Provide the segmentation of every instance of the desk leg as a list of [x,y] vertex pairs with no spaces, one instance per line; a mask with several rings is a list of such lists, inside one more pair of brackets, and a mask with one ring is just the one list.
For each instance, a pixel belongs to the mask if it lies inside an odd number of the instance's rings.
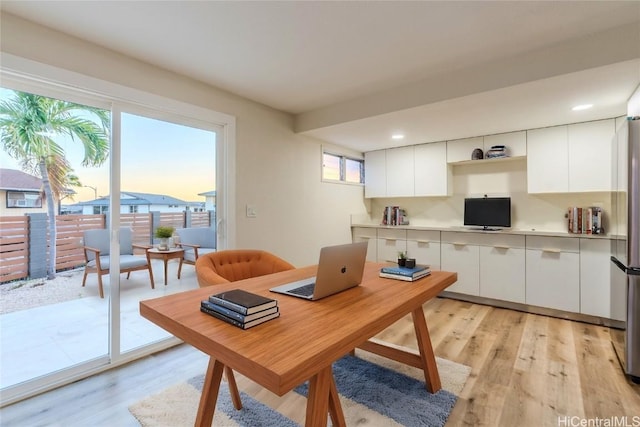
[[218,395],[220,384],[225,366],[220,362],[211,357],[209,363],[204,382],[195,425],[197,427],[211,427]]
[[342,427],[346,426],[344,417],[338,395],[333,376],[331,366],[328,366],[310,379],[307,402],[307,406],[305,424],[306,427],[323,427],[327,425],[327,414],[331,410],[331,418],[334,425]]
[[441,384],[434,353],[422,306],[412,312],[412,316],[419,350],[425,377],[426,385],[429,392],[435,393],[441,389]]

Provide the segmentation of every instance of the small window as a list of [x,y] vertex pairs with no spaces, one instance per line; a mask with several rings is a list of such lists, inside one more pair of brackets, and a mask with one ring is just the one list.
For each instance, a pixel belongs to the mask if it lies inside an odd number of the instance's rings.
[[355,159],[324,152],[323,156],[322,179],[329,181],[336,181],[359,184],[364,184],[364,161],[360,159]]
[[108,206],[93,206],[93,213],[96,214],[104,214],[108,213]]
[[37,192],[27,192],[7,191],[7,208],[42,208],[42,200],[41,193]]
[[129,213],[138,213],[138,206],[136,205],[130,205],[129,208]]

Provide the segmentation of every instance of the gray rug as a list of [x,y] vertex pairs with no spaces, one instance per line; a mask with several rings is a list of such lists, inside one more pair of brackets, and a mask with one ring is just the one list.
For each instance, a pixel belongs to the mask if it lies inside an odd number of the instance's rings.
[[[395,426],[443,426],[470,372],[469,367],[439,358],[437,360],[443,387],[436,395],[426,392],[422,371],[364,352],[359,352],[357,357],[347,356],[334,363],[333,367],[336,383],[348,425]],[[191,426],[194,422],[204,377],[200,375],[132,405],[129,409],[143,427],[170,427]],[[299,425],[282,414],[241,391],[243,409],[239,411],[234,410],[225,381],[221,386],[213,426],[253,427],[258,426],[296,426]],[[297,387],[293,393],[306,397],[307,383]]]

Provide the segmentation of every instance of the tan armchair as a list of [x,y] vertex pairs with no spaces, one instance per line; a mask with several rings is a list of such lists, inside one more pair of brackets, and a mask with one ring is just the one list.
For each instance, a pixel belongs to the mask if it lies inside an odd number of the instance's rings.
[[[84,232],[84,253],[86,264],[82,284],[84,288],[89,273],[96,273],[98,276],[98,284],[100,297],[104,299],[102,276],[109,273],[110,263],[110,241],[108,229],[93,229]],[[127,280],[132,271],[144,270],[148,270],[152,290],[154,287],[154,282],[152,270],[146,256],[137,256],[133,254],[133,248],[148,249],[152,246],[147,246],[137,245],[132,243],[132,230],[129,228],[120,228],[120,269],[121,273],[127,273]]]
[[195,265],[198,282],[200,287],[202,287],[231,282],[293,269],[296,268],[286,261],[268,252],[260,250],[225,250],[200,256]]

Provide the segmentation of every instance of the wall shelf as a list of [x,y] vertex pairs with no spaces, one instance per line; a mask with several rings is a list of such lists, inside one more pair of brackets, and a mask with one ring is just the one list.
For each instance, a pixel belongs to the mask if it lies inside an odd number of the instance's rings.
[[489,163],[506,162],[510,162],[520,160],[525,160],[527,156],[509,156],[511,157],[495,158],[484,159],[472,160],[467,160],[448,163],[454,166],[460,165],[481,164]]

